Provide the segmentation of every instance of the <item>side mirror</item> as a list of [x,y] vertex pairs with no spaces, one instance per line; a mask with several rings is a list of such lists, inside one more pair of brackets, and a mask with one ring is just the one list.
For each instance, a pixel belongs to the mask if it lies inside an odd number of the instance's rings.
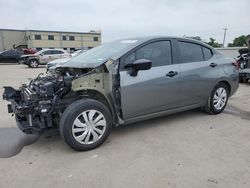
[[133,62],[133,63],[126,66],[125,68],[130,68],[130,75],[133,76],[137,76],[139,70],[149,70],[151,68],[152,62],[152,61],[145,59],[139,59]]
[[40,56],[43,56],[45,54],[41,53]]

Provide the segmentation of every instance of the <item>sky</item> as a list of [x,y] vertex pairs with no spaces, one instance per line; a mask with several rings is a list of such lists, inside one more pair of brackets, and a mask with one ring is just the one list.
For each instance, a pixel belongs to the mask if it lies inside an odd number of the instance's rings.
[[222,44],[224,31],[223,28],[227,28],[226,43],[231,42],[237,36],[250,34],[250,0],[6,0],[0,0],[0,28],[19,29],[25,29],[46,30],[86,32],[92,30],[101,30],[102,34],[102,41],[105,42],[116,39],[140,36],[156,35],[175,36],[200,36],[203,40],[208,41],[211,36]]

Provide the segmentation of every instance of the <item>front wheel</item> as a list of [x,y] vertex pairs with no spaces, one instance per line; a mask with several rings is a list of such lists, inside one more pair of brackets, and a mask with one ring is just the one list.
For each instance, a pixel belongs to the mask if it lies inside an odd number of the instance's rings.
[[208,112],[210,114],[218,114],[222,112],[225,108],[227,104],[229,93],[227,86],[223,83],[219,83],[213,90],[210,96],[207,101],[207,103],[204,108],[206,112]]
[[102,144],[106,140],[110,133],[112,126],[112,117],[110,112],[108,108],[102,103],[98,101],[90,99],[83,99],[75,102],[70,105],[64,112],[60,121],[60,125],[59,127],[61,135],[67,144],[72,148],[79,151],[83,151],[90,150],[96,148]]
[[29,60],[29,64],[28,62],[29,67],[33,68],[37,68],[39,65],[39,61],[35,59]]

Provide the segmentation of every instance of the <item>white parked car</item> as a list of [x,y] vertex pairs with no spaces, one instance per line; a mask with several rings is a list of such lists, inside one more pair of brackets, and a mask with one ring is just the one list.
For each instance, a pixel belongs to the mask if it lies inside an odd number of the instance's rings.
[[[64,58],[62,59],[57,59],[50,62],[46,64],[46,67],[47,71],[54,69],[59,66],[63,64],[69,60],[71,58]],[[88,50],[77,50],[71,54],[71,57],[73,57],[79,54],[86,52]]]
[[71,54],[64,50],[60,49],[44,49],[34,54],[30,54],[21,56],[20,60],[20,64],[21,63],[28,65],[30,67],[35,68],[39,66],[39,64],[46,64],[51,61],[56,59],[69,58],[71,57]]

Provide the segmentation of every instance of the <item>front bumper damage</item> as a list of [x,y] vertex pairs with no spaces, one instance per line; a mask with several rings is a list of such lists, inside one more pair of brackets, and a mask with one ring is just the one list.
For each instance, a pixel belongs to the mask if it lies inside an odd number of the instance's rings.
[[9,113],[13,113],[15,115],[15,119],[18,126],[24,133],[30,134],[34,134],[43,132],[43,130],[54,127],[54,122],[56,121],[58,122],[56,115],[51,113],[52,111],[53,101],[51,100],[39,100],[37,94],[28,87],[27,86],[23,86],[18,90],[13,89],[15,88],[9,87],[4,87],[3,99],[8,101],[11,103],[7,105]]
[[[8,108],[8,112],[14,114],[16,122],[19,128],[25,133],[31,134],[40,133],[50,129],[58,129],[61,117],[65,109],[76,100],[87,98],[98,100],[109,106],[114,115],[113,124],[118,124],[116,108],[121,117],[121,112],[120,107],[114,105],[113,100],[119,105],[118,95],[112,94],[119,88],[118,84],[112,82],[112,78],[117,81],[119,79],[108,73],[106,66],[101,66],[96,68],[65,68],[61,67],[52,72],[50,71],[46,74],[40,74],[34,79],[32,79],[28,85],[24,84],[18,89],[15,89],[11,87],[4,87],[3,99],[9,101]],[[114,84],[114,88],[112,84]],[[119,119],[119,121],[123,121]]]

